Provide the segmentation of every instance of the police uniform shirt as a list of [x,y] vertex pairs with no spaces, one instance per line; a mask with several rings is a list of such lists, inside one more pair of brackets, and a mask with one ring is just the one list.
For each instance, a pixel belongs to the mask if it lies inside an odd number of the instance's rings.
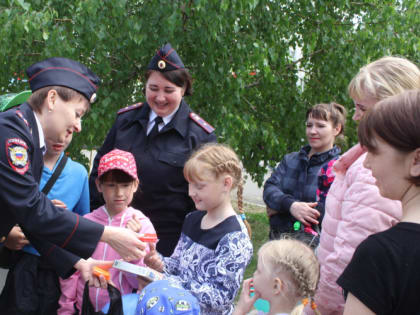
[[42,128],[42,126],[35,112],[34,114],[35,118],[37,127],[38,128],[39,142],[39,147],[41,150],[42,154],[45,154],[46,150],[46,147],[44,134]]
[[152,117],[150,108],[146,101],[141,105],[136,105],[131,108],[120,110],[116,120],[96,156],[89,181],[90,185],[91,209],[96,208],[103,204],[101,196],[96,189],[95,181],[100,158],[105,154],[115,148],[131,152],[135,156],[140,184],[138,190],[135,194],[131,205],[135,208],[141,210],[152,222],[158,234],[160,240],[157,245],[159,252],[166,256],[170,255],[178,240],[185,215],[194,209],[194,204],[188,195],[188,184],[183,175],[183,167],[192,152],[205,142],[216,142],[216,136],[211,127],[205,130],[205,121],[201,124],[194,120],[198,116],[192,112],[187,103],[183,100],[172,118],[150,142],[147,138],[147,131],[154,126],[149,126],[149,121]]
[[[162,117],[163,123],[161,123],[158,127],[159,132],[161,131],[163,127],[169,123],[175,115],[179,108],[179,105],[172,113],[164,117]],[[147,135],[149,135],[155,124],[155,119],[159,116],[152,110],[150,110],[149,121],[147,132]]]
[[73,266],[81,257],[86,258],[91,256],[104,230],[103,226],[82,218],[69,211],[55,207],[47,197],[39,191],[38,183],[41,177],[43,162],[43,157],[40,147],[40,133],[35,115],[27,102],[19,107],[0,114],[0,167],[0,209],[1,213],[0,232],[0,237],[6,237],[14,225],[19,224],[30,241],[62,277],[67,277],[74,271]]

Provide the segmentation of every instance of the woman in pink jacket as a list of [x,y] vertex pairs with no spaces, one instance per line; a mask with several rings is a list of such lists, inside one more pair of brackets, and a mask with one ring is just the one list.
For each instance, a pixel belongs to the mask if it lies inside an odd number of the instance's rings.
[[[103,194],[105,204],[91,213],[85,215],[85,217],[95,222],[108,226],[126,227],[141,233],[156,233],[152,224],[148,218],[140,211],[128,206],[132,200],[134,192],[136,192],[139,181],[137,175],[136,163],[132,154],[121,150],[115,149],[102,157],[98,169],[98,176],[96,183],[99,192]],[[83,292],[85,284],[79,272],[77,272],[66,280],[60,279],[61,288],[62,294],[59,300],[59,306],[58,314],[61,315],[79,314],[82,306]],[[119,289],[122,295],[132,293],[133,289],[138,289],[138,281],[135,275],[110,268],[111,281]],[[107,244],[103,242],[99,242],[97,247],[91,258],[109,261],[118,259],[122,259],[120,255]],[[100,311],[109,301],[108,291],[105,289],[91,287],[89,292],[92,305],[95,307],[95,311]],[[143,259],[136,261],[131,261],[131,263],[144,266]]]
[[[400,202],[385,198],[380,195],[370,171],[362,166],[366,155],[364,151],[358,143],[343,155],[333,166],[333,170],[336,176],[327,196],[325,210],[325,216],[322,223],[323,229],[317,254],[321,267],[321,273],[319,285],[315,298],[319,309],[323,315],[342,314],[344,309],[344,299],[341,288],[335,283],[338,278],[351,259],[356,248],[367,236],[387,229],[396,224],[401,218],[402,214]],[[406,90],[420,88],[420,70],[412,63],[406,59],[394,57],[384,57],[376,61],[364,66],[349,84],[348,91],[355,104],[355,112],[352,119],[356,121],[361,120],[366,111],[379,101],[387,97],[398,94]],[[305,308],[305,314],[312,314],[311,308]]]

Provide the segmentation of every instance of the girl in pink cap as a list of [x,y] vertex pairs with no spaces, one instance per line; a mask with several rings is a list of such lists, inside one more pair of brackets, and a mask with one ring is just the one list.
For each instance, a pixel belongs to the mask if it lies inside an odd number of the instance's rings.
[[[96,184],[98,191],[102,193],[105,204],[92,212],[85,215],[86,218],[106,226],[126,227],[140,233],[156,233],[152,224],[148,218],[140,211],[129,206],[138,187],[139,181],[137,175],[137,171],[135,159],[131,153],[121,150],[115,149],[102,157],[98,169],[98,176],[96,180]],[[59,301],[60,307],[58,311],[59,315],[70,314],[74,314],[77,310],[81,311],[85,282],[77,271],[73,276],[66,280],[60,279],[62,294]],[[110,269],[110,279],[113,283],[120,291],[122,295],[132,293],[133,289],[137,289],[138,283],[136,276],[125,272],[114,269]],[[91,258],[110,261],[122,258],[119,254],[106,243],[100,241]],[[90,290],[90,296],[91,302],[97,312],[101,310],[109,301],[108,293],[106,289],[92,287]],[[143,259],[131,261],[131,263],[143,266]]]

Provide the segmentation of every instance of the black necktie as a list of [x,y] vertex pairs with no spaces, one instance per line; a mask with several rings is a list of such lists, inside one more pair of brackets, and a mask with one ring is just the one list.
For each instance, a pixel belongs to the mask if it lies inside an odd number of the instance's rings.
[[147,139],[153,139],[158,133],[159,135],[159,130],[158,125],[161,123],[163,123],[163,121],[162,117],[158,116],[154,119],[155,124],[149,133],[147,137],[149,138]]

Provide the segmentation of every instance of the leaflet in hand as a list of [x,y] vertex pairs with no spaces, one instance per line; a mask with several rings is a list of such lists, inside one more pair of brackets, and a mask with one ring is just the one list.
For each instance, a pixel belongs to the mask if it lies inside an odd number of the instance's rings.
[[113,269],[114,268],[131,273],[135,274],[147,281],[151,281],[150,282],[163,279],[162,278],[162,274],[150,268],[146,267],[144,267],[133,264],[120,260],[115,260],[113,265]]

